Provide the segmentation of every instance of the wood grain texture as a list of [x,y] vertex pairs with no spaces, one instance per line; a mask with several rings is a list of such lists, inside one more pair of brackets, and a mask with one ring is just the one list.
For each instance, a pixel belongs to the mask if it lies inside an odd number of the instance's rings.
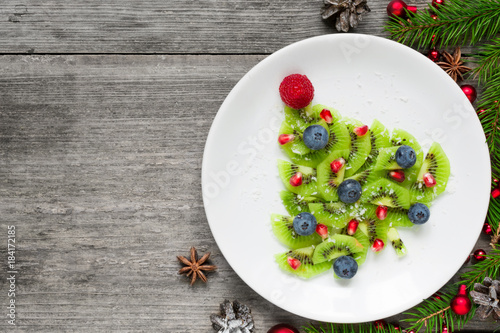
[[[78,0],[70,1],[4,0],[0,9],[0,53],[117,53],[220,54],[238,54],[242,53],[269,54],[291,43],[310,37],[337,32],[332,24],[322,20],[320,14],[323,0],[217,0],[185,1],[143,0],[119,0],[101,1]],[[353,32],[383,36],[387,36],[383,29],[387,16],[386,9],[388,0],[369,0],[371,10]],[[426,1],[419,0],[409,2],[425,9]]]
[[[200,183],[201,163],[205,140],[213,118],[226,95],[241,77],[265,56],[244,55],[232,56],[140,56],[4,56],[0,57],[0,188],[1,244],[5,243],[7,225],[16,225],[18,277],[17,285],[18,321],[17,332],[212,332],[208,315],[218,312],[218,304],[225,299],[238,299],[252,308],[259,333],[279,322],[286,322],[299,326],[306,324],[307,320],[284,311],[268,302],[254,292],[234,273],[221,254],[210,232],[203,209]],[[176,275],[180,266],[175,257],[188,254],[191,245],[199,246],[200,252],[212,251],[212,263],[219,266],[218,272],[210,274],[208,284],[197,283],[190,288],[187,277]],[[6,304],[6,247],[1,245],[0,305]],[[468,330],[488,332],[496,326],[474,321],[469,322]],[[477,246],[487,248],[487,239],[482,236]],[[0,331],[9,329],[6,322],[1,320]],[[395,316],[387,321],[396,321],[403,316]]]

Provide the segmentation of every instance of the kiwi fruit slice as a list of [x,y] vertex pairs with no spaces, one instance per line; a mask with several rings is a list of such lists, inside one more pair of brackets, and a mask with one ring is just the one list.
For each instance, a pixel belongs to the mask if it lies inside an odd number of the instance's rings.
[[369,247],[370,247],[370,242],[368,236],[358,228],[353,236],[355,238],[356,238],[363,247],[363,251],[357,253],[353,255],[353,257],[359,265],[363,264],[365,262]]
[[356,238],[347,235],[335,234],[315,247],[313,257],[313,263],[317,264],[323,262],[332,260],[344,255],[350,255],[352,256],[358,253],[363,251],[363,246]]
[[343,182],[346,165],[345,165],[336,173],[333,172],[330,165],[332,161],[342,158],[346,161],[349,155],[349,150],[335,150],[317,166],[317,185],[319,194],[327,201],[338,201],[337,187]]
[[[300,195],[306,197],[317,195],[318,192],[317,187],[317,179],[316,170],[310,167],[299,165],[283,160],[278,160],[278,167],[279,175],[286,189],[292,192]],[[302,184],[297,186],[292,186],[290,183],[290,179],[298,174],[300,172],[302,175]]]
[[370,139],[371,149],[369,154],[367,157],[365,162],[360,168],[357,172],[360,172],[367,169],[372,168],[376,161],[379,154],[379,150],[382,148],[386,148],[391,146],[390,138],[390,134],[389,132],[382,123],[375,119],[370,127]]
[[[433,199],[444,191],[446,187],[450,174],[450,163],[440,144],[435,141],[431,146],[423,162],[418,174],[416,181],[411,188],[411,202],[413,203],[417,202],[426,203],[430,203]],[[428,188],[423,181],[423,177],[426,173],[430,173],[436,181],[436,185],[432,187]]]
[[344,179],[353,179],[358,181],[362,187],[366,184],[369,183],[373,182],[384,176],[381,172],[375,170],[370,168],[362,171],[359,171],[355,174],[350,177]]
[[392,170],[401,169],[401,168],[397,163],[395,158],[396,152],[399,148],[400,147],[390,147],[388,148],[383,148],[379,150],[379,152],[378,157],[374,166],[375,171],[376,170]]
[[337,228],[342,228],[346,226],[350,219],[350,213],[345,203],[339,202],[329,202],[327,203],[309,203],[309,209],[310,213],[314,215],[318,223],[320,223]]
[[271,214],[271,223],[274,234],[282,244],[292,249],[295,249],[309,246],[319,244],[322,240],[320,236],[316,232],[308,236],[302,236],[297,234],[294,229],[293,224],[293,217],[285,216],[278,214]]
[[391,242],[392,247],[395,249],[396,253],[399,257],[406,255],[407,251],[406,247],[403,242],[400,238],[399,234],[395,228],[389,228],[387,234],[387,238],[389,242]]
[[381,239],[385,244],[387,239],[388,225],[386,220],[379,220],[375,218],[369,218],[359,223],[358,228],[360,230],[367,236],[371,245],[377,239]]
[[408,210],[403,208],[395,208],[389,207],[387,212],[387,216],[385,220],[386,221],[388,222],[389,227],[413,227],[414,224],[412,223],[408,217]]
[[288,156],[292,157],[296,155],[303,155],[312,151],[307,147],[303,141],[302,137],[302,133],[297,130],[295,130],[291,127],[285,122],[283,122],[279,131],[279,134],[289,134],[294,136],[294,139],[291,141],[280,146],[286,152]]
[[[307,247],[293,250],[283,253],[275,255],[275,259],[278,264],[280,268],[287,272],[294,274],[307,279],[322,273],[326,271],[331,268],[331,263],[327,262],[320,263],[316,264],[313,263],[312,257],[315,250],[313,246]],[[288,258],[291,257],[300,261],[301,265],[295,270],[288,264]]]
[[404,170],[405,174],[405,181],[400,185],[407,188],[408,188],[416,181],[418,173],[421,168],[422,163],[424,154],[422,149],[415,137],[406,131],[401,129],[396,129],[393,130],[391,138],[391,145],[396,146],[407,145],[411,147],[415,150],[417,156],[415,165],[412,167]]
[[381,205],[389,207],[410,209],[410,195],[409,190],[388,180],[389,179],[382,178],[375,182],[366,185],[362,192],[361,201],[371,203],[377,205]]
[[349,177],[355,174],[358,169],[364,164],[371,150],[370,134],[370,130],[363,136],[357,136],[353,131],[355,127],[364,126],[361,122],[354,119],[348,118],[343,118],[342,121],[346,126],[348,130],[351,139],[350,150],[350,154],[347,163],[345,174],[345,178]]
[[311,104],[302,109],[294,109],[290,107],[284,106],[285,120],[289,125],[293,129],[302,132],[309,126],[316,123],[321,120],[319,112],[314,112]]
[[285,208],[290,215],[293,216],[297,215],[302,212],[310,212],[309,207],[308,208],[309,203],[320,203],[324,201],[317,197],[303,197],[299,195],[289,191],[284,190],[280,192],[280,197]]

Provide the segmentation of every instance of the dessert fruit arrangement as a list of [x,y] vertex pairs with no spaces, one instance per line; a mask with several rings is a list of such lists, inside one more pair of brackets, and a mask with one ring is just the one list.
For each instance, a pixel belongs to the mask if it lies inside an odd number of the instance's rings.
[[280,268],[303,278],[310,278],[333,268],[335,278],[349,279],[355,276],[359,267],[366,259],[368,251],[381,252],[389,243],[398,256],[405,256],[407,250],[396,228],[408,228],[426,223],[430,217],[430,203],[445,190],[450,174],[449,160],[438,142],[433,142],[426,156],[414,136],[402,129],[393,129],[391,134],[383,124],[376,120],[369,126],[355,119],[342,117],[337,110],[321,104],[313,105],[314,88],[311,82],[305,75],[293,74],[284,78],[278,89],[284,105],[285,118],[279,132],[278,143],[291,161],[278,159],[279,175],[286,189],[279,194],[289,215],[271,214],[272,229],[277,239],[290,250],[275,257]]

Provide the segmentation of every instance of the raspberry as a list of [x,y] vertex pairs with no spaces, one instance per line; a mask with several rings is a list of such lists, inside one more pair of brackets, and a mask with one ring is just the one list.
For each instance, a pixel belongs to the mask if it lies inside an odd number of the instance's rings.
[[314,89],[311,82],[305,75],[297,74],[293,74],[284,78],[280,85],[279,90],[282,101],[288,106],[294,109],[300,109],[305,107],[310,104],[313,98],[314,94]]

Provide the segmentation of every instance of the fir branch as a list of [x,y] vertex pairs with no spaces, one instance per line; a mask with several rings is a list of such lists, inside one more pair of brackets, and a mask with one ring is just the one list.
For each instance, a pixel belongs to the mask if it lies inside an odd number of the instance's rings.
[[451,299],[455,296],[458,289],[458,285],[451,285],[446,287],[445,287],[439,297],[432,297],[423,301],[420,305],[413,309],[414,312],[404,313],[409,316],[409,318],[401,320],[410,324],[407,330],[413,330],[417,332],[423,329],[424,331],[429,333],[442,330],[443,325],[447,325],[450,332],[451,331],[462,329],[465,325],[475,314],[475,307],[473,306],[471,310],[467,315],[461,316],[457,315],[451,310],[450,305]]
[[500,270],[500,249],[491,249],[487,255],[485,260],[480,261],[473,265],[471,270],[463,274],[461,278],[460,284],[466,284],[469,290],[474,287],[474,283],[481,283],[485,277],[489,277],[495,279],[499,276]]
[[399,333],[402,331],[395,328],[397,327],[389,323],[385,324],[384,328],[376,328],[373,323],[362,323],[354,325],[352,324],[338,324],[330,323],[328,324],[324,323],[316,327],[313,323],[301,328],[307,333]]
[[486,81],[497,72],[499,71],[500,65],[500,36],[492,40],[488,43],[483,45],[480,52],[472,57],[474,57],[473,62],[477,63],[478,67],[473,70],[480,83]]
[[390,38],[410,46],[425,47],[435,43],[434,36],[438,38],[438,44],[442,47],[450,45],[457,45],[466,43],[475,44],[480,41],[495,36],[500,30],[500,0],[448,0],[445,5],[440,6],[438,11],[429,5],[430,10],[433,10],[437,16],[436,20],[431,17],[428,11],[419,11],[415,14],[411,15],[409,20],[396,17],[388,21],[384,29],[390,33]]
[[[478,109],[486,110],[479,115],[487,140],[488,146],[490,151],[492,168],[492,176],[495,178],[500,179],[500,105],[499,101],[500,99],[500,70],[497,69],[489,78],[485,85],[485,89],[481,95],[481,101],[479,104]],[[500,213],[495,216],[500,218]]]

